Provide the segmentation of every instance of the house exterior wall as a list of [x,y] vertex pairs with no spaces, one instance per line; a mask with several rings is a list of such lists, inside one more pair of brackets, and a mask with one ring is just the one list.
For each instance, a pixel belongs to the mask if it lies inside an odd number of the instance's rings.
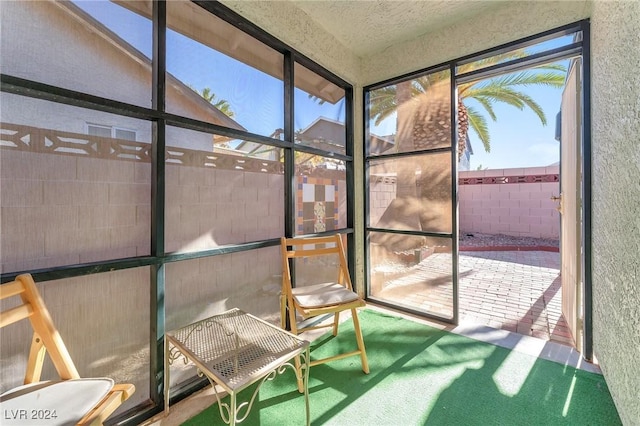
[[[3,59],[0,63],[0,69],[3,73],[89,93],[99,96],[146,107],[151,107],[151,68],[124,56],[121,50],[110,44],[98,34],[81,25],[62,8],[49,1],[36,2],[2,2],[2,51]],[[34,66],[34,64],[46,64],[46,66]]]
[[637,399],[640,386],[640,369],[637,362],[640,357],[640,150],[638,146],[640,131],[640,75],[637,70],[640,59],[640,33],[638,23],[640,19],[640,3],[631,1],[612,2],[594,1],[591,19],[592,65],[592,166],[593,232],[593,313],[594,349],[621,418],[623,424],[637,425],[640,420],[640,404]]
[[[71,17],[65,9],[48,1],[31,2],[2,2],[1,47],[3,59],[0,63],[1,73],[33,80],[136,105],[151,107],[151,64],[134,57]],[[150,125],[140,120],[89,110],[78,113],[78,108],[41,101],[24,102],[15,95],[2,100],[2,121],[8,123],[21,124],[87,134],[87,124],[123,127],[136,132],[136,141],[151,141]],[[204,112],[199,97],[186,95],[185,89],[179,90],[172,84],[168,84],[172,104],[176,113],[211,122],[211,115]],[[191,132],[188,137],[179,129],[169,128],[171,145],[193,149],[212,150],[213,142],[211,135]],[[39,103],[37,110],[29,104]],[[32,64],[47,64],[47,66],[32,66]]]

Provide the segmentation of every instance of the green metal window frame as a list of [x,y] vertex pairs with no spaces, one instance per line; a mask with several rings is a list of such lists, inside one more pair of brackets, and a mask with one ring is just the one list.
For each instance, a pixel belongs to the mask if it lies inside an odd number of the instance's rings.
[[[150,122],[152,127],[151,165],[151,252],[146,256],[0,274],[0,283],[11,281],[21,273],[31,273],[37,282],[48,281],[146,266],[150,267],[150,321],[149,325],[150,347],[150,400],[110,420],[109,424],[137,424],[161,412],[164,408],[163,383],[164,379],[165,265],[169,263],[279,246],[279,238],[227,245],[188,253],[165,253],[165,159],[166,126],[172,126],[246,140],[280,148],[284,150],[284,224],[285,236],[290,237],[295,234],[295,152],[302,152],[327,156],[346,162],[347,195],[346,228],[316,234],[346,233],[348,240],[348,256],[352,277],[355,273],[354,231],[353,100],[353,86],[277,39],[220,3],[209,1],[192,1],[202,8],[202,13],[210,13],[228,22],[268,46],[284,55],[284,141],[220,126],[184,117],[166,112],[166,50],[167,6],[164,0],[153,0],[152,107],[146,108],[0,73],[0,91],[134,118]],[[345,121],[346,143],[344,154],[326,152],[319,149],[294,143],[294,63],[298,63],[345,90]],[[196,378],[172,391],[171,404],[180,401],[208,384],[206,380]]]
[[[546,62],[580,56],[583,62],[583,85],[582,114],[583,138],[581,148],[583,154],[581,167],[583,171],[582,193],[583,211],[583,221],[582,225],[584,262],[582,262],[584,319],[583,354],[585,359],[591,361],[593,357],[592,294],[592,216],[591,173],[592,165],[591,150],[590,33],[590,23],[588,19],[553,29],[430,67],[372,84],[363,88],[363,116],[365,155],[364,189],[365,211],[365,240],[370,231],[417,235],[452,237],[453,267],[452,275],[453,283],[453,318],[449,320],[419,311],[397,306],[377,299],[371,299],[368,293],[371,279],[370,272],[369,247],[365,245],[365,291],[367,300],[415,314],[457,324],[459,303],[458,266],[458,224],[457,181],[453,178],[452,187],[452,196],[454,201],[452,233],[439,235],[414,231],[401,231],[371,227],[369,223],[369,170],[368,165],[372,161],[413,155],[421,151],[373,156],[366,152],[366,142],[370,136],[369,121],[369,95],[372,90],[412,79],[431,72],[449,68],[451,72],[451,101],[452,145],[456,147],[457,107],[457,85],[461,83],[494,76],[501,73],[518,71]],[[457,66],[472,62],[519,48],[524,48],[548,40],[581,31],[582,38],[570,44],[492,66],[462,74],[457,72]],[[457,159],[452,155],[452,173],[457,177]]]

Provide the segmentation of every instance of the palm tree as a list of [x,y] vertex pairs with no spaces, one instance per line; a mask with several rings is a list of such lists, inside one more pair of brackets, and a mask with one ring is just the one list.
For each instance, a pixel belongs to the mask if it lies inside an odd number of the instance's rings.
[[211,88],[207,87],[203,88],[201,91],[189,86],[193,90],[201,96],[224,114],[231,118],[233,118],[235,114],[231,109],[231,107],[228,101],[224,99],[217,99],[216,94],[212,92]]
[[[370,116],[376,125],[396,113],[395,150],[403,152],[449,146],[451,142],[450,116],[451,112],[450,89],[450,77],[448,72],[439,72],[373,91],[370,95]],[[375,226],[380,228],[397,229],[413,229],[427,231],[445,231],[451,228],[450,172],[440,157],[428,156],[403,157],[396,170],[384,170],[385,162],[379,167],[381,172],[396,172],[396,196]],[[458,85],[458,159],[463,155],[470,126],[478,136],[486,151],[490,152],[490,137],[485,116],[466,101],[474,99],[492,120],[497,120],[494,110],[495,103],[505,103],[520,109],[527,107],[534,111],[544,125],[546,121],[544,111],[529,95],[518,90],[522,87],[537,85],[560,87],[564,84],[564,68],[555,63],[543,67],[481,81],[477,81]],[[402,251],[416,248],[422,245],[440,244],[427,239],[411,239],[395,234],[377,234],[371,241],[380,244],[393,251]],[[464,73],[498,63],[524,56],[525,51],[516,51],[460,66],[459,72]]]
[[[464,151],[469,127],[474,131],[482,143],[486,151],[490,152],[490,136],[485,115],[467,102],[473,98],[493,121],[497,120],[494,110],[495,103],[504,103],[522,110],[527,107],[537,115],[543,125],[547,123],[546,117],[540,105],[529,95],[519,90],[523,87],[538,86],[563,87],[565,77],[565,68],[558,64],[550,64],[533,69],[490,79],[465,83],[458,85],[458,153],[459,159]],[[438,87],[448,86],[449,73],[434,73],[410,81],[376,90],[371,94],[370,105],[370,115],[376,125],[398,111],[399,107],[406,102],[406,95],[401,95],[401,90],[405,91],[410,89],[412,99],[424,94]],[[499,63],[519,58],[527,55],[524,49],[495,56],[460,66],[458,69],[461,74]],[[424,138],[429,134],[420,130],[430,130],[421,127],[431,123],[425,121],[415,120],[413,133]],[[449,121],[449,116],[442,116],[438,121],[444,120]]]

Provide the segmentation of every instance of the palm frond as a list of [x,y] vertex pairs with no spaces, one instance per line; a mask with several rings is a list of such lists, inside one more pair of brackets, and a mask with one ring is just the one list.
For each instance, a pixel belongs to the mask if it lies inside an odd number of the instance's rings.
[[[487,113],[493,121],[497,121],[497,117],[493,109],[493,105],[489,99],[484,97],[475,97],[474,100],[476,100],[485,109]],[[467,107],[468,109],[468,107],[465,103],[465,107]]]
[[476,87],[485,87],[490,86],[501,87],[518,86],[541,85],[556,87],[561,87],[564,85],[565,77],[565,73],[551,72],[536,72],[524,71],[522,72],[509,74],[491,79],[483,83],[477,85]]
[[482,143],[486,152],[489,153],[490,151],[490,136],[486,120],[483,115],[478,112],[475,108],[471,107],[467,107],[467,115],[468,121],[470,126],[474,131]]
[[546,70],[554,70],[559,71],[566,72],[567,70],[565,66],[559,63],[555,62],[555,63],[546,64],[535,67],[534,68],[534,69],[539,70],[539,69]]
[[433,86],[443,81],[450,79],[450,72],[435,72],[419,77],[412,81],[412,91],[414,95],[426,92]]
[[482,103],[490,102],[488,103],[502,102],[510,105],[522,110],[526,104],[522,99],[522,96],[527,96],[521,93],[506,87],[500,87],[485,86],[487,87],[478,88],[468,92],[465,98],[470,98],[478,100]]
[[386,100],[385,102],[381,102],[374,105],[372,104],[369,115],[370,119],[373,120],[376,126],[395,113],[397,108],[395,100]]
[[532,110],[539,118],[542,124],[546,126],[547,123],[546,116],[541,106],[532,98],[524,93],[518,92],[519,97],[524,104]]
[[473,93],[473,96],[469,96],[484,105],[484,103],[501,102],[508,104],[522,110],[526,107],[529,107],[540,119],[543,125],[547,125],[546,117],[540,105],[536,102],[528,95],[524,93],[507,88],[483,87],[485,88],[478,88],[477,92]]
[[369,113],[370,119],[374,120],[375,125],[379,125],[384,120],[395,112],[397,108],[396,91],[395,86],[390,86],[370,92],[370,103],[369,101],[370,108]]

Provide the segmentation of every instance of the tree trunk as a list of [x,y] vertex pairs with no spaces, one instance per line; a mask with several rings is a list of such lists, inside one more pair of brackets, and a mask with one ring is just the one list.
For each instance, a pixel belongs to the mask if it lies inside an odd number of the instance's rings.
[[[397,175],[396,197],[387,208],[378,223],[378,227],[385,228],[430,231],[451,231],[451,195],[450,156],[440,154],[426,155],[419,154],[394,160]],[[412,152],[418,150],[433,149],[450,146],[451,142],[450,92],[448,84],[444,82],[430,87],[428,91],[412,98],[410,83],[403,83],[396,86],[397,108],[397,123],[396,144],[398,152]],[[427,241],[423,238],[409,238],[405,236],[393,234],[384,234],[375,238],[389,250],[398,251],[405,251],[422,247]]]

